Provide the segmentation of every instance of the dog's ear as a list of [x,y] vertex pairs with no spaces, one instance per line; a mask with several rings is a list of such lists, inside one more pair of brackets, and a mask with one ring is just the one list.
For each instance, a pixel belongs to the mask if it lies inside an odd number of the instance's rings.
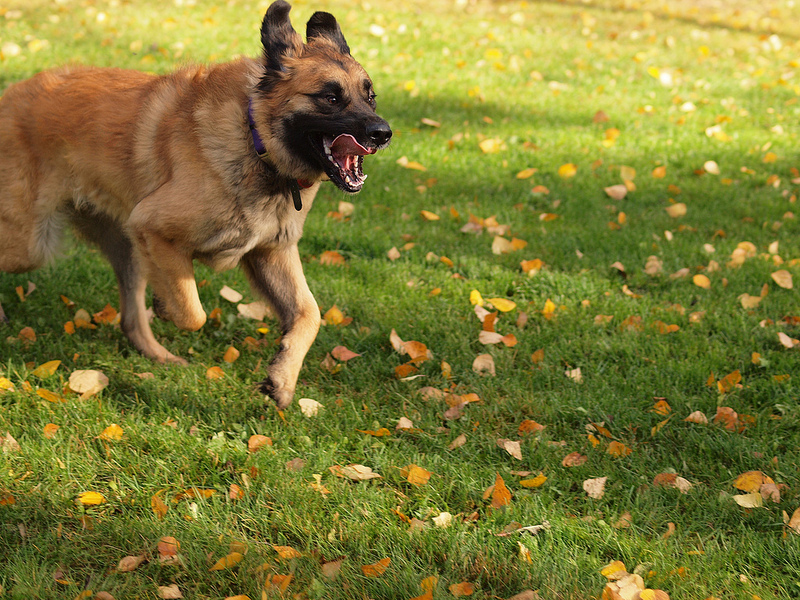
[[307,24],[307,41],[310,42],[316,38],[326,38],[336,46],[342,54],[350,54],[350,49],[345,39],[338,22],[332,14],[325,12],[315,12],[309,20]]
[[283,59],[287,56],[294,56],[300,53],[302,46],[302,40],[292,26],[289,18],[290,4],[284,0],[277,0],[269,6],[262,23],[261,32],[261,39],[264,49],[267,68],[277,71],[283,71]]

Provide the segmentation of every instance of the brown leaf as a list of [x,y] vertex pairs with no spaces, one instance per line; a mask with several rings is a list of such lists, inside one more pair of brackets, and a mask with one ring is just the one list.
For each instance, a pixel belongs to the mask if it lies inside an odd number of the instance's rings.
[[155,494],[151,498],[151,507],[154,514],[160,519],[164,518],[168,511],[168,507],[163,501],[160,496],[163,490]]
[[474,359],[472,367],[473,371],[481,375],[487,375],[494,376],[496,375],[495,366],[493,358],[490,354],[481,354]]
[[612,456],[617,458],[630,455],[633,450],[624,444],[616,441],[612,441],[607,448],[607,453]]
[[342,362],[346,362],[361,355],[350,350],[344,346],[336,346],[331,352],[332,356],[337,360]]
[[321,565],[321,569],[322,575],[328,579],[333,580],[337,577],[341,569],[344,559],[344,557],[327,562],[326,562]]
[[467,440],[466,435],[462,433],[456,438],[451,443],[448,447],[449,450],[453,450],[462,446],[466,443]]
[[173,584],[166,586],[158,586],[158,591],[159,597],[163,600],[179,600],[183,598],[183,595],[180,590],[177,584]]
[[272,440],[267,436],[262,435],[258,434],[253,434],[248,440],[248,450],[251,454],[258,451],[273,444]]
[[77,370],[70,375],[69,382],[69,387],[75,392],[81,394],[82,400],[100,392],[108,385],[109,381],[107,376],[101,372],[96,370]]
[[335,475],[343,478],[347,478],[356,481],[363,481],[376,478],[381,478],[380,474],[373,472],[371,468],[360,464],[352,464],[343,467],[336,464],[328,469]]
[[345,258],[339,253],[335,251],[324,251],[320,257],[320,264],[324,265],[333,266],[341,266],[345,264]]
[[231,364],[237,360],[240,356],[240,352],[233,346],[229,346],[224,354],[223,358],[224,362]]
[[137,556],[127,556],[120,560],[117,567],[117,571],[123,573],[127,572],[131,572],[138,568],[145,560],[145,555],[139,555]]
[[469,596],[473,594],[475,590],[474,585],[469,582],[463,582],[459,583],[450,585],[448,589],[452,595],[456,597],[465,596]]
[[580,454],[579,452],[574,452],[567,455],[562,461],[562,466],[567,467],[571,467],[580,466],[584,464],[588,461],[588,456]]
[[518,428],[518,434],[521,435],[528,433],[536,434],[542,431],[546,426],[542,425],[537,422],[532,420],[526,419],[521,422]]

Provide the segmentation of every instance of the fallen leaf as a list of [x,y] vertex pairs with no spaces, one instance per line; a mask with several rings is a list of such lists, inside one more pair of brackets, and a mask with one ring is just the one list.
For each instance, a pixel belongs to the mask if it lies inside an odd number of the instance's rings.
[[732,496],[733,500],[740,506],[744,508],[754,508],[763,507],[763,496],[758,492],[751,493]]
[[344,558],[340,558],[338,559],[326,562],[321,565],[321,571],[322,575],[328,579],[333,580],[337,577],[341,569],[342,565],[344,561]]
[[582,383],[583,381],[581,369],[580,367],[573,369],[568,369],[565,371],[565,375],[577,383]]
[[519,484],[523,487],[528,488],[537,488],[544,484],[547,480],[547,477],[543,473],[539,473],[535,478],[529,479],[520,480]]
[[248,452],[253,453],[267,447],[272,446],[273,443],[270,437],[259,434],[252,434],[248,440]]
[[785,289],[793,289],[793,283],[792,276],[790,272],[786,270],[780,270],[771,274],[771,278],[775,281],[778,286]]
[[42,378],[46,378],[52,376],[60,365],[62,361],[58,360],[54,360],[43,363],[34,369],[31,374],[37,377]]
[[668,215],[673,218],[679,218],[685,216],[687,213],[687,207],[685,203],[675,203],[665,208]]
[[693,411],[688,417],[684,419],[684,421],[692,423],[705,425],[708,424],[708,420],[704,413],[700,411]]
[[229,346],[224,354],[223,359],[224,362],[231,364],[237,360],[240,355],[240,351],[233,346]]
[[778,332],[778,338],[781,344],[785,347],[791,349],[797,346],[800,344],[800,340],[792,338],[783,332]]
[[123,430],[118,424],[112,424],[107,427],[101,433],[99,437],[102,439],[109,441],[117,441],[122,439],[123,435]]
[[487,301],[492,304],[498,311],[503,312],[507,312],[511,311],[516,307],[516,303],[510,300],[503,298],[491,298]]
[[448,589],[453,596],[458,597],[465,596],[469,596],[473,594],[475,590],[474,585],[469,582],[463,582],[459,583],[450,585]]
[[382,559],[375,563],[368,565],[362,565],[361,569],[364,575],[368,577],[379,577],[384,574],[388,567],[391,562],[391,558],[387,557]]
[[237,305],[237,311],[242,316],[259,322],[264,320],[271,312],[266,303],[262,301],[256,301],[251,303],[245,304],[241,303]]
[[420,210],[420,214],[424,220],[431,221],[436,221],[440,220],[440,216],[430,211],[424,210]]
[[607,448],[607,453],[612,456],[617,458],[630,455],[632,451],[632,449],[621,443],[616,441],[612,441]]
[[69,385],[70,389],[77,393],[81,394],[81,398],[85,399],[100,392],[108,385],[109,381],[107,376],[101,372],[96,370],[76,370],[69,376]]
[[223,370],[218,366],[212,366],[207,369],[206,374],[206,378],[209,380],[214,380],[218,379],[223,378],[225,374]]
[[220,296],[232,303],[236,303],[240,302],[243,298],[242,294],[226,285],[224,285],[219,292]]
[[588,479],[583,482],[583,489],[592,499],[603,499],[607,477],[599,477],[601,478]]
[[495,376],[496,374],[495,366],[493,358],[490,354],[483,354],[476,357],[472,366],[473,371],[480,375],[485,375]]
[[749,471],[739,475],[733,482],[733,486],[742,491],[749,493],[759,492],[762,484],[766,483],[765,476],[761,471]]
[[311,418],[317,416],[320,408],[323,408],[323,405],[315,400],[307,398],[302,398],[298,400],[298,404],[300,408],[302,413],[307,417]]
[[127,556],[120,560],[117,567],[117,571],[123,573],[127,572],[131,572],[138,568],[146,559],[145,555],[139,555],[137,556]]
[[153,512],[159,519],[163,519],[166,515],[168,511],[168,506],[164,502],[161,497],[163,489],[155,494],[151,498],[151,508]]
[[412,464],[402,469],[401,473],[410,484],[420,487],[427,484],[432,474],[431,472],[414,464]]
[[520,171],[516,174],[516,179],[522,180],[524,179],[528,179],[534,175],[539,170],[536,168],[527,168]]
[[497,473],[494,488],[491,494],[491,506],[496,509],[498,509],[508,505],[511,503],[511,493],[508,489],[499,473]]
[[567,179],[575,176],[577,172],[577,166],[572,163],[567,163],[560,166],[558,170],[558,175],[563,178]]
[[331,355],[337,360],[342,362],[346,362],[354,358],[362,356],[360,354],[356,353],[341,345],[333,348]]
[[167,586],[158,586],[158,593],[162,600],[178,600],[184,598],[177,584],[172,584]]
[[466,435],[462,433],[457,437],[451,443],[448,447],[449,450],[453,450],[458,448],[464,445],[467,440]]
[[93,314],[93,319],[95,323],[100,324],[112,324],[118,319],[119,315],[117,310],[108,303],[102,310],[98,312]]
[[105,497],[101,494],[97,492],[89,491],[79,493],[78,500],[82,505],[86,506],[90,506],[102,504],[106,502]]
[[284,560],[288,560],[300,558],[302,555],[299,551],[289,546],[276,546],[272,545],[273,549],[277,552],[280,559]]
[[711,285],[710,279],[706,275],[702,274],[697,274],[693,276],[693,281],[694,285],[703,289],[710,289]]
[[335,475],[343,478],[347,478],[356,481],[363,481],[377,478],[381,478],[381,475],[375,472],[369,467],[358,464],[351,464],[343,467],[336,464],[328,469]]
[[573,467],[580,466],[584,464],[588,461],[588,456],[580,454],[579,452],[574,452],[569,454],[562,460],[561,464],[565,467]]
[[518,434],[521,435],[528,433],[533,433],[535,434],[541,432],[546,426],[540,424],[533,420],[525,419],[520,424],[518,428]]
[[627,575],[627,570],[623,562],[617,560],[605,566],[599,573],[611,581],[617,580]]
[[618,201],[624,199],[628,192],[628,188],[623,184],[618,184],[608,187],[604,188],[605,193],[612,199]]
[[232,567],[236,565],[243,560],[244,557],[242,553],[238,552],[232,552],[227,555],[219,559],[209,570],[212,571],[218,571],[227,569]]
[[497,439],[497,445],[505,450],[509,454],[518,460],[522,460],[521,446],[519,441],[514,441],[506,439]]
[[324,251],[320,256],[320,264],[330,266],[341,266],[345,264],[345,258],[339,253],[335,251]]
[[48,423],[48,424],[44,426],[43,431],[45,438],[51,439],[55,436],[60,426],[52,423]]

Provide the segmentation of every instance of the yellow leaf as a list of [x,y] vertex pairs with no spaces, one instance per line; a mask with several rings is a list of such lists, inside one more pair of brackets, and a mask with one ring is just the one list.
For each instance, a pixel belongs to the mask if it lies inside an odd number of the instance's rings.
[[465,596],[471,596],[474,592],[474,585],[469,582],[460,582],[462,583],[454,584],[450,585],[448,589],[452,595],[456,597]]
[[670,217],[675,218],[679,218],[687,214],[687,207],[685,203],[680,202],[671,205],[665,208],[666,211]]
[[706,275],[700,274],[696,274],[693,278],[693,283],[697,286],[703,289],[708,289],[711,287],[711,283],[709,279]]
[[440,216],[432,212],[425,210],[421,210],[420,213],[423,218],[428,221],[436,221],[440,220]]
[[55,435],[60,426],[52,423],[48,423],[48,424],[44,426],[43,431],[45,438],[52,439]]
[[106,502],[105,498],[101,493],[90,491],[79,493],[78,499],[81,504],[85,506],[89,506],[102,504]]
[[621,443],[616,441],[613,441],[609,443],[607,450],[608,454],[614,457],[622,457],[631,454],[632,449]]
[[303,555],[299,551],[289,546],[273,546],[273,548],[278,554],[281,559],[287,560],[299,558]]
[[779,287],[786,289],[793,289],[793,283],[792,276],[790,272],[785,270],[780,270],[771,274],[772,279],[776,282]]
[[502,312],[508,312],[516,308],[516,303],[510,300],[503,298],[491,298],[487,300],[498,310]]
[[539,169],[533,168],[526,168],[516,174],[516,178],[521,180],[523,179],[527,179],[533,176]]
[[627,575],[627,571],[625,565],[621,561],[617,560],[605,566],[599,573],[610,580],[614,580],[619,579]]
[[414,464],[411,464],[403,470],[404,475],[409,483],[419,487],[427,484],[432,474],[431,472]]
[[535,477],[531,479],[522,480],[519,482],[522,487],[529,488],[536,488],[541,486],[547,481],[547,477],[541,473]]
[[4,377],[0,377],[0,391],[15,391],[15,387],[12,382],[8,379]]
[[506,147],[502,139],[496,138],[489,138],[480,142],[479,145],[480,149],[486,154],[497,153],[503,150]]
[[621,166],[620,171],[620,176],[623,181],[633,181],[636,176],[636,171],[633,167],[625,166]]
[[560,166],[558,170],[558,175],[563,178],[570,178],[575,176],[577,172],[577,166],[572,163],[567,163]]
[[105,428],[99,437],[103,439],[108,441],[112,441],[121,440],[123,436],[123,431],[121,427],[116,424],[112,424]]
[[218,560],[210,569],[210,571],[217,571],[227,569],[236,565],[243,560],[243,554],[239,552],[232,552]]
[[32,375],[41,378],[45,378],[53,375],[62,362],[59,360],[51,360],[40,365],[32,371]]
[[472,290],[470,293],[470,302],[473,306],[477,305],[478,306],[484,306],[484,301],[482,296],[478,290]]
[[733,498],[736,503],[744,508],[755,508],[763,506],[763,498],[760,492],[755,492],[739,495],[734,495]]
[[340,309],[335,305],[334,305],[324,314],[323,318],[327,324],[332,325],[340,325],[344,320],[344,315]]
[[740,370],[737,369],[727,375],[717,382],[719,392],[724,394],[731,391],[740,383],[742,379],[741,375]]
[[752,493],[760,491],[761,485],[766,482],[764,474],[760,471],[748,471],[740,475],[734,480],[733,485],[738,489],[747,493]]

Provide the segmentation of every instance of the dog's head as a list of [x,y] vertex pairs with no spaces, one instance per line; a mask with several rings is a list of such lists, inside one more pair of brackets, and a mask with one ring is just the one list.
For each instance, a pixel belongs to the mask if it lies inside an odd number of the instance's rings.
[[325,174],[344,192],[353,193],[360,191],[366,178],[362,169],[364,157],[388,146],[392,132],[387,122],[376,114],[375,94],[371,80],[361,65],[351,56],[349,47],[334,16],[324,12],[316,12],[307,23],[307,40],[305,44],[293,28],[289,18],[290,5],[283,0],[277,0],[268,8],[262,24],[261,37],[264,48],[263,71],[252,98],[254,119],[271,161],[282,174],[289,177],[317,180]]

